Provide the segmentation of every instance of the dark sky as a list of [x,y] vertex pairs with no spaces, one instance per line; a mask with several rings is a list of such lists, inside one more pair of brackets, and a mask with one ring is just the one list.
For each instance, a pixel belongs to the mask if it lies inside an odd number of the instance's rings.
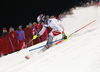
[[57,16],[64,11],[70,9],[68,8],[75,7],[73,6],[78,4],[80,0],[12,0],[14,1],[7,0],[3,0],[2,5],[1,11],[1,15],[0,15],[2,18],[0,22],[1,22],[0,25],[1,25],[0,28],[0,32],[2,32],[2,28],[5,27],[8,29],[12,26],[13,27],[16,29],[19,25],[22,25],[24,29],[24,27],[30,22],[32,22],[36,21],[37,16],[42,13],[45,15],[55,15]]

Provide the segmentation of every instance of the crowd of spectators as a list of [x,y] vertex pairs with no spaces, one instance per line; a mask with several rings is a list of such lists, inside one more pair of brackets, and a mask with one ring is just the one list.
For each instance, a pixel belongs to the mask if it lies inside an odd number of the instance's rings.
[[[13,33],[11,32],[15,32],[18,38],[20,44],[21,44],[23,39],[25,39],[25,35],[24,30],[23,30],[21,25],[17,27],[19,28],[16,30],[12,27],[9,28],[9,31],[6,31],[8,30],[4,27],[3,29],[2,36],[8,34]],[[28,23],[30,24],[26,25],[26,28],[31,28],[31,33],[33,36],[38,33],[39,33],[39,32],[42,28],[43,24],[38,23],[40,22],[36,23],[38,22],[32,22],[34,23],[30,22]],[[52,16],[46,15],[46,19],[53,18],[55,18],[53,17],[60,19],[63,18],[68,15],[72,15],[73,14],[72,10],[76,8],[76,4],[75,7],[70,8],[70,9],[65,11],[62,13],[57,17],[56,17],[53,15]],[[100,4],[100,0],[84,0],[86,1],[81,1],[78,6],[81,7],[86,7],[94,5],[98,3],[99,4]],[[44,35],[43,33],[42,38],[38,38],[42,41],[43,41],[47,40],[48,36],[48,32],[46,28]]]
[[100,0],[86,0],[88,1],[83,2],[85,1],[82,1],[78,4],[82,7],[86,7],[94,5],[98,3],[100,3]]
[[62,18],[63,18],[68,15],[72,15],[73,13],[73,9],[75,9],[77,7],[87,7],[95,5],[100,5],[100,0],[83,0],[85,1],[80,1],[78,5],[76,5],[68,10],[67,10],[63,12],[58,16],[60,20]]
[[11,27],[10,26],[9,31],[4,27],[3,29],[2,36],[8,34],[9,34],[15,31],[13,27]]
[[[98,3],[100,4],[100,0],[85,0],[78,3],[80,4],[77,6],[76,4],[75,6],[75,7],[73,7],[68,10],[66,10],[63,12],[57,17],[56,18],[60,19],[68,15],[70,15],[74,13],[71,11],[77,7],[76,6],[79,7],[78,6],[80,7],[86,7],[94,5]],[[26,28],[30,28],[34,26],[36,27],[37,25],[37,32],[39,32],[41,30],[42,26],[40,23],[34,22],[33,23],[31,22],[30,21],[28,25],[26,25]],[[6,34],[11,33],[15,31],[13,27],[10,27],[8,32],[7,30],[4,26],[2,36]],[[55,16],[53,15],[49,17],[49,15],[46,15],[47,20],[49,18],[53,18]],[[34,31],[33,35],[35,33]]]

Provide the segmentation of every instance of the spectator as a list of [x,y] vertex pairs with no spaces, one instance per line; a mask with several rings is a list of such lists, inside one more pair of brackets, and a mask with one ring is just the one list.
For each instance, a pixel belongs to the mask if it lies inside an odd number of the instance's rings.
[[[31,22],[28,25],[26,25],[26,28],[24,30],[25,33],[28,33],[25,36],[26,39],[25,39],[26,44],[27,44],[26,47],[32,46],[33,44],[32,42],[29,43],[28,42],[31,41],[32,38],[32,33],[31,33],[31,30],[32,30],[32,25],[31,25]],[[28,43],[28,44],[27,43]]]
[[69,15],[70,14],[68,10],[66,14]]
[[65,17],[67,13],[66,12],[65,10],[63,13]]
[[81,7],[83,5],[83,1],[82,0],[79,4]]
[[32,22],[29,23],[29,28],[32,28]]
[[58,17],[59,20],[61,20],[61,13]]
[[10,33],[14,32],[14,28],[10,27],[9,29],[9,33]]
[[86,7],[86,4],[84,3],[83,7]]
[[40,23],[36,24],[37,32],[41,32],[40,31],[42,27],[41,23],[39,22]]
[[35,22],[33,22],[33,26],[37,26],[37,23]]
[[91,5],[90,4],[88,1],[86,4],[87,7]]
[[[33,36],[39,33],[37,32],[40,31],[40,26],[38,24],[38,27],[36,22],[33,23],[32,34]],[[38,36],[39,42],[41,42],[40,36],[39,38]],[[41,25],[41,24],[40,23],[40,25]],[[37,28],[38,28],[38,29],[37,30]]]
[[91,0],[91,5],[95,5],[94,4],[93,0]]
[[8,34],[8,32],[6,28],[4,26],[2,36]]
[[33,28],[36,26],[36,22],[33,23],[32,32],[31,30],[33,37],[36,33],[36,30]]
[[74,9],[72,8],[70,8],[69,13],[71,16],[73,14],[72,10]]
[[64,12],[60,14],[59,17],[60,20],[65,17]]
[[25,34],[23,30],[22,31],[22,26],[19,26],[17,31],[16,32],[18,39],[21,45],[23,38],[25,41]]
[[26,25],[26,28],[29,28],[29,25]]

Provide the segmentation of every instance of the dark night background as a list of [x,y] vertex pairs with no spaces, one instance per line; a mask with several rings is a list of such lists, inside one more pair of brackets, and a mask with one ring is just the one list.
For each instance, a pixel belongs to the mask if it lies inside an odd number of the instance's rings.
[[15,28],[15,31],[19,25],[22,25],[24,29],[29,22],[33,22],[37,20],[37,16],[42,13],[45,15],[55,15],[57,16],[64,11],[69,9],[70,8],[76,6],[74,5],[78,5],[81,0],[38,0],[40,1],[36,0],[15,0],[11,1],[9,0],[5,0],[2,2],[1,11],[1,15],[0,15],[2,19],[0,21],[1,21],[0,26],[1,24],[0,29],[0,35],[2,32],[2,28],[5,27],[6,27],[8,31],[9,27],[11,27]]

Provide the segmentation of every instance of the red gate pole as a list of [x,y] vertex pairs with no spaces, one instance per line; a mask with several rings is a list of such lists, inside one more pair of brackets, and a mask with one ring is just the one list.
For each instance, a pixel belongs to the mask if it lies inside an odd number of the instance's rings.
[[76,33],[77,32],[83,29],[91,24],[97,20],[95,20],[93,21],[79,29],[69,35],[69,37]]

